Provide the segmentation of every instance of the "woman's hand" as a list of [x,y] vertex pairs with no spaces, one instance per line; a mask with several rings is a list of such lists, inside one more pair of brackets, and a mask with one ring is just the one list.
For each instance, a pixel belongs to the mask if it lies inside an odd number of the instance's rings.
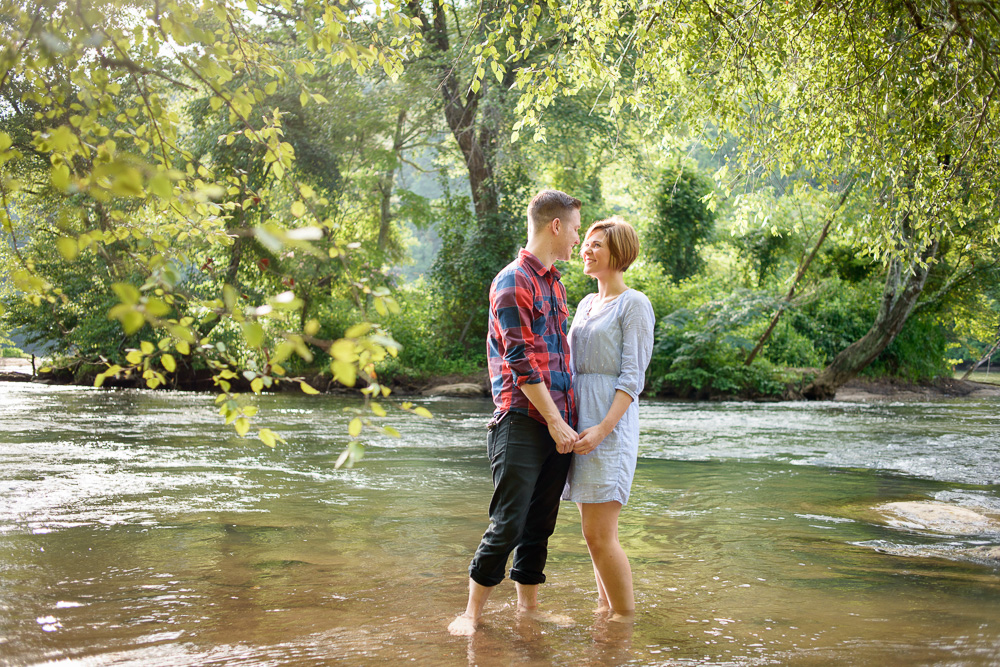
[[584,455],[588,454],[595,449],[603,441],[610,431],[603,428],[602,424],[598,424],[582,431],[572,450],[577,454]]

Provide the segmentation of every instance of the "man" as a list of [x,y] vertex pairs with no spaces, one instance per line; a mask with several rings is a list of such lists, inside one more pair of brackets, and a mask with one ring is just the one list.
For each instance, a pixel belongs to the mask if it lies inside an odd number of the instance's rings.
[[528,243],[516,259],[496,276],[490,288],[488,358],[495,412],[488,428],[488,450],[495,490],[490,505],[490,524],[470,565],[469,597],[466,610],[448,626],[453,635],[473,635],[492,589],[503,580],[509,553],[515,552],[509,577],[515,582],[519,611],[531,611],[537,608],[537,586],[545,581],[543,570],[547,555],[547,540],[554,530],[562,491],[578,434],[574,431],[575,411],[570,374],[566,293],[553,262],[569,259],[579,239],[581,201],[559,191],[547,190],[537,194],[528,206]]

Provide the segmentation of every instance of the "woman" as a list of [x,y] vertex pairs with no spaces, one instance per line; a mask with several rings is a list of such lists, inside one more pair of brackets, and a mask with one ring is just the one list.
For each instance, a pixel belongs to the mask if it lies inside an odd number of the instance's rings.
[[569,335],[574,391],[578,407],[580,435],[562,499],[576,502],[581,514],[582,528],[593,563],[598,592],[599,610],[611,610],[613,620],[626,620],[633,615],[635,606],[629,561],[618,540],[618,517],[629,496],[637,458],[639,428],[637,403],[652,350],[654,317],[648,297],[624,284],[624,273],[638,255],[639,243],[635,230],[618,216],[594,223],[588,230],[581,251],[585,274],[597,280],[598,293],[587,295],[579,304]]

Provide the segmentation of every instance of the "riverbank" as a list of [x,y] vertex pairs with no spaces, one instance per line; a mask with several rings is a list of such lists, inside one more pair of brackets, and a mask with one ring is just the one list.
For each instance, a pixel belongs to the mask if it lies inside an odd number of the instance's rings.
[[1000,396],[1000,385],[950,378],[938,378],[925,383],[915,384],[896,378],[855,378],[837,390],[834,401],[855,402],[903,401],[917,401],[950,398],[966,397],[975,398]]
[[[952,378],[940,378],[922,383],[913,383],[901,379],[887,378],[856,378],[838,389],[834,400],[844,402],[915,401],[967,397],[1000,397],[1000,385]],[[429,396],[489,396],[489,373],[484,369],[476,373],[425,378],[390,383],[394,394],[408,396],[422,395]],[[59,379],[31,379],[32,367],[30,359],[0,358],[0,381],[38,381],[61,384],[72,384],[71,379],[65,376]],[[318,388],[324,388],[329,394],[354,390],[331,386],[330,381],[313,383]],[[196,389],[212,390],[211,380],[206,378]],[[676,396],[664,395],[660,398],[672,399]],[[91,379],[78,384],[93,384]],[[36,360],[36,368],[42,365],[41,360]]]

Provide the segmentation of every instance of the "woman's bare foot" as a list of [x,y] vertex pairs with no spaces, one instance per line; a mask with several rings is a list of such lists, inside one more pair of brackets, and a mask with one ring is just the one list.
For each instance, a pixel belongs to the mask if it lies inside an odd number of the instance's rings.
[[629,624],[633,624],[635,621],[635,609],[622,612],[619,612],[612,610],[608,619],[609,621],[618,623]]
[[529,608],[526,608],[519,605],[517,611],[519,617],[530,619],[536,621],[548,623],[552,623],[560,627],[570,627],[576,624],[571,617],[567,615],[549,612],[540,610],[537,606]]
[[471,636],[476,632],[478,624],[477,620],[463,613],[455,618],[448,627],[449,633],[455,636]]

